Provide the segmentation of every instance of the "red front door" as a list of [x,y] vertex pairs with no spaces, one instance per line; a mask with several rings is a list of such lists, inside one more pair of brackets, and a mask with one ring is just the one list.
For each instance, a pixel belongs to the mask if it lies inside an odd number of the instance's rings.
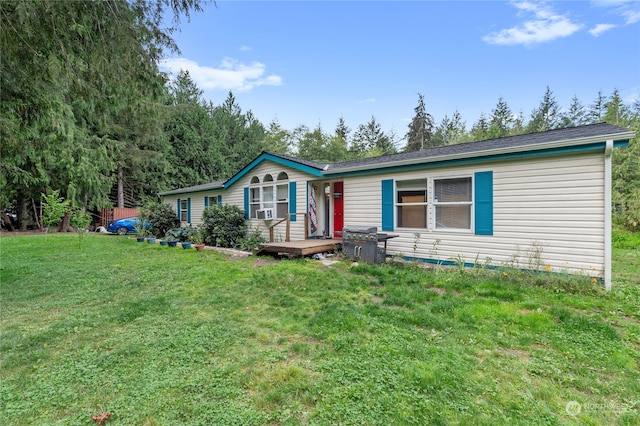
[[334,182],[333,185],[333,210],[334,232],[334,238],[342,238],[342,234],[341,231],[343,230],[344,222],[343,214],[344,210],[344,205],[343,182]]

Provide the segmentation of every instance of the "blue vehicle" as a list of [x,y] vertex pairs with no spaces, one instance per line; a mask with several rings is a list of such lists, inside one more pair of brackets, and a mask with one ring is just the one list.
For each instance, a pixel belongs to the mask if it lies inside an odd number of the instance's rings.
[[[115,233],[119,235],[125,235],[129,233],[136,233],[135,226],[141,223],[138,216],[123,218],[115,220],[110,221],[107,227],[107,231],[111,233]],[[145,228],[149,228],[153,225],[148,222],[145,222]]]

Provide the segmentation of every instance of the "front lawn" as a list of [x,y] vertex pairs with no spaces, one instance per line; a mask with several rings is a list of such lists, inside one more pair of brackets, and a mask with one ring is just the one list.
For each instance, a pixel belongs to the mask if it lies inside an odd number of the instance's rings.
[[312,260],[276,261],[266,258],[237,258],[211,251],[200,252],[140,243],[126,237],[87,235],[79,248],[77,235],[2,236],[0,270],[0,425],[60,424],[90,425],[93,414],[113,413],[104,425],[213,425],[312,424],[341,425],[442,424],[640,424],[640,247],[615,245],[614,284],[610,293],[584,279],[579,283],[569,278],[472,270],[431,273],[412,266],[324,265]]

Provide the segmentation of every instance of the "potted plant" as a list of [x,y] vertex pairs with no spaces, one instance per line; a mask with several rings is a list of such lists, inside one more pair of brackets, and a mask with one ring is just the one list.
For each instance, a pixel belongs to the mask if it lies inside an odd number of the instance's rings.
[[191,247],[190,238],[194,230],[190,225],[185,227],[175,228],[168,231],[166,236],[169,241],[169,246],[175,246],[176,242],[181,242],[183,248],[187,249]]
[[174,237],[170,235],[167,234],[167,239],[166,239],[168,247],[176,247],[178,242],[178,240]]
[[203,251],[205,246],[204,241],[205,236],[203,230],[199,227],[194,229],[190,237],[197,251]]
[[137,242],[144,242],[147,231],[143,220],[138,219],[134,224],[134,229],[136,230]]

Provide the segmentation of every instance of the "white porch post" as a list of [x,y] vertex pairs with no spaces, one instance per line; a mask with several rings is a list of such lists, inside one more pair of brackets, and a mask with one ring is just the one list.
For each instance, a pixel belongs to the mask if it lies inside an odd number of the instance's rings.
[[614,144],[614,140],[607,140],[605,149],[604,178],[604,281],[606,290],[610,292],[612,285],[612,244],[611,242],[612,236],[612,159],[611,158]]

